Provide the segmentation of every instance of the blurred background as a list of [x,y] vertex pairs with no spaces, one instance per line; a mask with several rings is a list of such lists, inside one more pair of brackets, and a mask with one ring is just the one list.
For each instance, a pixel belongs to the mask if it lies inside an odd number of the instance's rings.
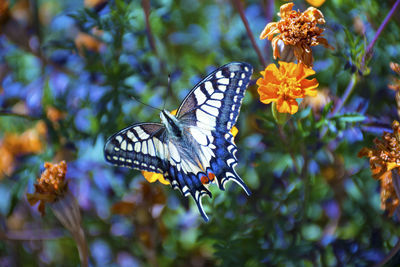
[[[239,13],[243,11],[250,30],[266,64],[273,63],[271,43],[258,37],[266,24],[278,20],[279,7],[287,1],[167,0],[142,1],[106,0],[0,0],[0,266],[80,266],[76,242],[47,206],[45,216],[28,203],[26,194],[35,192],[34,184],[44,170],[43,163],[66,161],[68,188],[79,204],[91,266],[366,266],[380,263],[399,240],[398,218],[381,209],[380,182],[372,178],[367,158],[356,157],[361,148],[373,146],[372,140],[391,130],[392,121],[398,119],[395,94],[388,86],[396,75],[388,66],[391,61],[400,63],[400,18],[398,10],[377,40],[368,66],[360,71],[360,59],[395,1],[365,0],[294,1],[296,9],[303,11],[314,5],[325,15],[324,36],[335,51],[319,46],[313,48],[315,76],[319,82],[318,97],[306,101],[284,126],[277,127],[269,106],[260,102],[255,81],[266,66],[261,63]],[[228,183],[225,192],[212,185],[213,199],[203,198],[203,205],[210,218],[208,224],[203,221],[194,202],[160,182],[149,183],[139,171],[111,166],[104,161],[103,148],[106,138],[121,129],[137,122],[159,122],[159,112],[132,100],[131,95],[156,108],[176,109],[195,83],[216,68],[232,61],[246,61],[254,66],[253,80],[244,99],[237,127],[238,165],[235,169],[253,192],[249,198],[235,183]],[[359,77],[353,91],[338,114],[329,117],[329,112],[341,99],[353,74]],[[397,266],[400,256],[390,258],[388,266]],[[171,93],[167,96],[168,74],[171,78]]]

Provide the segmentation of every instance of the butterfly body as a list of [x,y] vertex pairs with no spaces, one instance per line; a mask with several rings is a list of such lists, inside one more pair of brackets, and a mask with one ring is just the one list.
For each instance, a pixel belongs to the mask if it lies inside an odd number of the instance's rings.
[[204,194],[212,197],[211,192],[205,187],[211,182],[216,182],[220,189],[224,191],[224,185],[229,180],[233,180],[243,188],[249,196],[250,191],[234,169],[237,163],[236,154],[237,149],[230,131],[236,122],[243,97],[252,73],[252,66],[245,63],[235,62],[218,68],[195,86],[183,101],[178,110],[176,116],[165,110],[160,111],[161,123],[138,123],[124,129],[110,137],[105,144],[104,153],[107,161],[116,165],[142,170],[160,173],[169,181],[174,189],[179,189],[184,195],[193,197],[203,218],[207,221],[208,218],[203,209],[201,199]]

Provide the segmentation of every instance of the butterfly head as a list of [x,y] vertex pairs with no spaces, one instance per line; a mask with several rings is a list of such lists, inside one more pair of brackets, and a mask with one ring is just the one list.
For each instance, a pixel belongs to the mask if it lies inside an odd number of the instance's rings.
[[174,136],[177,137],[181,137],[182,133],[182,128],[181,124],[177,118],[168,111],[164,109],[160,113],[161,122],[164,124],[168,132],[169,133]]

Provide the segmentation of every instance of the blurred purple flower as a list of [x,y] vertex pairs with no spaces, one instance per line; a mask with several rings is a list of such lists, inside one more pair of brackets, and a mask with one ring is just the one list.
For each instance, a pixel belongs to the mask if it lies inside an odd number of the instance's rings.
[[96,262],[97,266],[107,266],[112,260],[112,253],[108,243],[100,239],[98,239],[93,242],[92,242],[90,250],[93,258]]

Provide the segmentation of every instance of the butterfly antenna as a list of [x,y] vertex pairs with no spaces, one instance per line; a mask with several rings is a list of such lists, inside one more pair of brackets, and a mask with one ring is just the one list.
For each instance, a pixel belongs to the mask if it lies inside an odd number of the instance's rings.
[[135,100],[143,105],[159,111],[163,111],[161,109],[157,108],[143,102],[139,99],[136,97],[132,95],[130,95],[130,99],[131,97],[134,101]]
[[172,75],[168,74],[168,83],[167,90],[167,94],[165,98],[164,104],[163,105],[163,109],[165,109],[165,105],[166,105],[167,98],[170,94],[172,89],[171,88],[171,76]]

